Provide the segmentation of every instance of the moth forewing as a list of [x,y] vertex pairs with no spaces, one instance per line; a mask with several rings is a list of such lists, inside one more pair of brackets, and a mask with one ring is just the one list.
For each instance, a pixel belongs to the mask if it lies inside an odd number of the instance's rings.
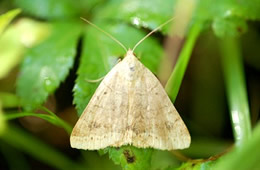
[[109,146],[119,147],[123,145],[131,145],[142,148],[149,147],[164,150],[182,149],[190,146],[190,135],[185,125],[166,93],[164,89],[158,80],[134,55],[132,50],[129,49],[124,59],[120,62],[108,73],[100,84],[80,118],[73,129],[70,140],[72,147],[80,149],[95,150],[102,149]]

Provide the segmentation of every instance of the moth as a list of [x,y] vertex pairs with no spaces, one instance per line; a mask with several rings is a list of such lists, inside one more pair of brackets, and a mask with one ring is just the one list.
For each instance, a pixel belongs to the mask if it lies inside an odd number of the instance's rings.
[[[136,44],[133,50],[128,50],[119,42],[120,45],[127,51],[123,60],[116,64],[104,78],[98,87],[73,129],[70,139],[71,147],[79,149],[92,150],[97,150],[109,147],[119,147],[125,145],[132,145],[139,148],[153,148],[163,150],[168,150],[183,149],[189,147],[191,139],[189,132],[186,126],[170,100],[167,94],[159,81],[150,70],[145,67],[136,57],[133,51],[143,40],[166,24],[172,20],[172,18],[148,34]],[[102,31],[114,40],[119,41],[86,19],[83,19],[91,25]]]

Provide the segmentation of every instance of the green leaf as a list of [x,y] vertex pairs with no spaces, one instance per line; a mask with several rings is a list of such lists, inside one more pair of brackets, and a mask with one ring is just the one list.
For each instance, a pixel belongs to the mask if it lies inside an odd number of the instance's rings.
[[20,150],[38,160],[56,169],[71,170],[71,169],[76,170],[81,170],[86,169],[80,164],[73,161],[64,154],[44,143],[40,140],[20,128],[16,127],[12,125],[9,125],[5,132],[1,137],[1,140],[5,141],[5,142],[19,150]]
[[215,2],[208,0],[199,0],[201,1],[197,1],[197,10],[195,14],[196,16],[197,17],[205,19],[211,19],[220,17],[224,18],[225,17],[238,17],[242,19],[249,19],[253,20],[260,19],[260,5],[259,0],[253,0],[247,1],[249,0],[242,0],[238,1],[234,0],[223,0],[213,1]]
[[18,15],[21,11],[20,9],[16,9],[12,10],[6,13],[1,15],[0,18],[0,37],[6,27],[11,21],[12,19]]
[[236,18],[232,17],[234,18],[216,18],[213,23],[213,29],[216,35],[219,37],[234,36],[232,37],[238,36],[247,31],[247,24],[244,19]]
[[[212,22],[214,26],[221,29],[213,29],[217,31],[216,34],[219,35],[219,32],[228,32],[231,34],[241,33],[240,29],[243,29],[245,25],[245,20],[249,19],[253,20],[260,19],[260,4],[259,0],[254,0],[250,1],[246,0],[242,0],[238,1],[234,0],[220,0],[216,1],[204,0],[196,1],[197,7],[194,13],[194,20],[208,20]],[[160,24],[164,22],[173,16],[176,5],[178,1],[167,0],[162,3],[160,0],[145,0],[141,1],[135,0],[111,0],[105,5],[103,9],[96,14],[96,18],[105,18],[123,20],[131,23],[140,27],[144,27],[146,28],[153,29]],[[163,32],[167,32],[170,25],[162,28]],[[236,29],[232,29],[232,25],[236,25],[242,28]]]
[[107,1],[105,0],[90,0],[92,1],[88,0],[79,0],[77,1],[78,5],[84,13],[95,13],[91,10],[95,10],[95,8],[101,5],[105,2]]
[[52,34],[48,39],[37,46],[33,48],[28,51],[24,60],[22,64],[20,75],[17,81],[17,93],[21,98],[21,103],[25,110],[33,110],[44,102],[47,98],[49,94],[53,93],[62,81],[64,81],[69,72],[69,69],[73,66],[78,40],[81,30],[81,28],[79,24],[75,22],[65,22],[53,23]]
[[54,19],[60,18],[62,19],[70,17],[80,16],[80,13],[78,3],[76,3],[72,0],[43,0],[45,1],[39,0],[14,0],[14,4],[25,12],[31,15],[42,18],[47,19],[47,18]]
[[230,37],[220,39],[219,44],[220,48],[222,65],[224,76],[226,87],[226,91],[228,99],[230,113],[235,140],[237,145],[241,145],[251,137],[251,127],[250,114],[247,94],[245,78],[245,73],[244,71],[242,58],[240,49],[240,45],[238,39]]
[[249,0],[251,1],[246,0],[242,0],[238,1],[232,0],[232,1],[230,0],[232,3],[234,10],[233,8],[233,13],[236,15],[241,17],[242,18],[252,20],[259,20],[260,18],[260,1],[258,0]]
[[[95,80],[105,76],[110,70],[117,62],[118,58],[123,56],[127,53],[123,49],[110,38],[105,35],[101,32],[90,26],[85,33],[83,45],[83,51],[81,57],[80,65],[78,71],[78,75],[74,89],[74,102],[78,111],[79,116],[86,106],[93,94],[99,83],[92,83],[87,80]],[[140,58],[141,62],[153,72],[156,73],[158,68],[162,54],[162,48],[156,40],[150,37],[142,43],[136,50],[136,56]],[[102,25],[99,25],[102,29],[110,33],[117,38],[124,44],[128,47],[132,47],[142,38],[147,34],[126,24],[118,24],[108,23],[102,22]]]
[[2,78],[6,77],[11,70],[21,62],[24,53],[27,49],[27,48],[32,46],[38,43],[47,37],[50,31],[49,25],[46,23],[39,22],[29,19],[21,19],[16,23],[11,25],[4,33],[0,38],[0,52],[1,50],[0,57],[0,78]]
[[170,167],[165,170],[210,170],[215,163],[214,161],[206,160],[198,159],[200,160],[192,160],[182,164],[179,168],[175,169],[177,168],[172,168]]
[[151,156],[152,156],[153,149],[141,149],[131,146],[123,146],[119,148],[106,148],[106,149],[109,154],[110,159],[112,159],[113,160],[115,164],[120,164],[123,170],[137,170],[150,169]]
[[[176,0],[164,0],[163,2],[160,0],[141,0],[143,1],[135,0],[110,0],[105,6],[105,7],[96,14],[96,18],[105,18],[123,20],[139,27],[143,27],[151,29],[154,29],[161,24],[172,17],[174,9],[175,1]],[[162,28],[163,32],[165,32],[170,24],[169,25]]]
[[245,32],[247,27],[245,19],[246,20],[259,20],[260,18],[260,1],[258,0],[242,0],[238,1],[234,0],[222,0],[214,1],[214,6],[212,1],[206,0],[200,0],[197,4],[197,9],[194,16],[195,20],[208,20],[212,22],[212,24],[214,31],[217,36],[224,37],[225,37],[227,33],[229,35],[234,36],[240,35],[240,34]]
[[258,124],[253,131],[252,136],[248,141],[245,141],[241,147],[237,147],[233,148],[233,150],[220,158],[212,169],[213,170],[220,170],[218,169],[225,170],[229,170],[234,169],[238,170],[255,169],[259,169],[260,165],[259,158],[260,148],[259,150],[260,136],[260,125],[258,122]]

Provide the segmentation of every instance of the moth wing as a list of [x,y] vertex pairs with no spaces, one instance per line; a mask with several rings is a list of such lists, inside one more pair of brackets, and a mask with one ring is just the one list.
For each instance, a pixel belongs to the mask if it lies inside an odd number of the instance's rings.
[[127,117],[128,111],[128,83],[125,79],[124,74],[120,71],[122,61],[120,62],[106,75],[104,79],[100,84],[78,121],[74,127],[70,139],[71,145],[73,148],[93,150],[96,150],[104,148],[108,146],[113,146],[118,147],[124,144],[124,136],[126,132]]
[[116,65],[108,74],[101,83],[74,128],[70,138],[72,147],[80,149],[96,150],[104,148],[108,146],[121,147],[119,146],[130,144],[137,147],[144,148],[150,147],[163,150],[182,149],[188,147],[190,144],[190,135],[185,125],[157,78],[133,56],[129,55],[121,62]]
[[131,112],[133,113],[133,118],[132,132],[133,130],[132,144],[135,146],[144,148],[149,147],[155,148],[163,150],[168,150],[181,149],[189,147],[191,141],[189,132],[177,111],[173,105],[164,89],[157,78],[153,75],[154,74],[150,71],[140,63],[143,66],[140,66],[141,70],[136,77],[135,86],[132,86],[132,91],[134,91],[132,108]]

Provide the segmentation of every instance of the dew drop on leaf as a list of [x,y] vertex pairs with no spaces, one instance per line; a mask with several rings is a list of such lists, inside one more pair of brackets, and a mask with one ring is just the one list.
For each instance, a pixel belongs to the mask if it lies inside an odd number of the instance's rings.
[[52,79],[49,77],[45,77],[44,80],[44,89],[48,92],[53,92],[53,91],[55,88],[55,86]]
[[54,72],[53,71],[53,70],[46,66],[42,68],[41,71],[40,75],[42,80],[43,80],[43,85],[45,90],[49,93],[53,92],[55,89],[56,85],[55,85],[57,82],[57,77],[56,77]]

